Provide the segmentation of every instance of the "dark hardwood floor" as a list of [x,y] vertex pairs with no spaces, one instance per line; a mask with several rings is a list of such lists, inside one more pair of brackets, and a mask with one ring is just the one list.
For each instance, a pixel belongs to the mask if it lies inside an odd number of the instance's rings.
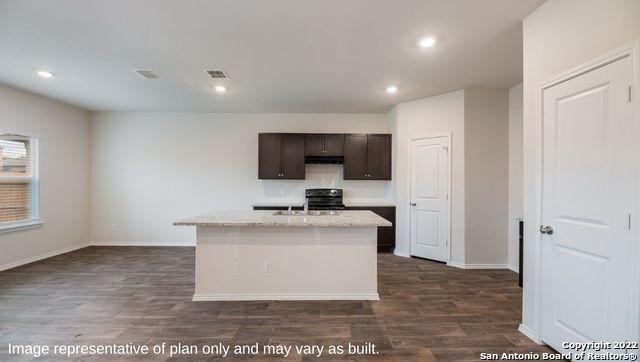
[[[517,284],[517,273],[501,270],[463,270],[424,260],[403,258],[388,254],[379,254],[379,290],[382,300],[375,302],[342,301],[262,302],[191,302],[194,284],[194,249],[186,247],[91,247],[0,273],[0,360],[23,359],[8,355],[8,344],[125,344],[129,343],[155,345],[162,342],[207,345],[221,342],[228,344],[340,344],[373,342],[380,353],[375,356],[325,356],[321,359],[419,361],[444,361],[479,360],[480,353],[525,352],[551,352],[546,347],[537,345],[517,331],[521,313],[521,290]],[[294,354],[290,360],[315,360]],[[275,357],[259,356],[253,360],[275,360]],[[189,359],[183,355],[173,360]],[[203,355],[191,360],[204,360]],[[154,358],[164,360],[168,355]]]

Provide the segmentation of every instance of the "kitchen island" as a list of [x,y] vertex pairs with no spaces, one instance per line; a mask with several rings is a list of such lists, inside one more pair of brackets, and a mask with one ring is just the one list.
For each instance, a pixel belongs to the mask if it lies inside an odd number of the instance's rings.
[[217,211],[175,222],[177,226],[197,226],[195,291],[193,301],[244,300],[378,300],[377,285],[377,227],[392,225],[388,221],[370,211],[315,212],[290,214],[286,211]]

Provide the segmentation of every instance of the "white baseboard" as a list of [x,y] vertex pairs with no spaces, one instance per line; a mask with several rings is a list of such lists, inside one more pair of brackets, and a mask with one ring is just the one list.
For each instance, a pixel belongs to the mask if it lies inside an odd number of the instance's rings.
[[464,263],[460,263],[455,261],[449,261],[448,263],[447,261],[447,266],[456,267],[456,268],[465,269],[465,265]]
[[514,265],[507,265],[507,268],[516,273],[519,273],[519,268]]
[[369,294],[367,293],[360,294],[357,293],[353,294],[194,294],[192,300],[197,302],[198,301],[240,301],[271,300],[285,300],[289,301],[296,300],[380,300],[378,293]]
[[410,254],[406,252],[399,251],[395,249],[394,250],[393,254],[397,256],[406,257],[410,257]]
[[110,241],[108,242],[90,242],[89,245],[94,246],[153,246],[157,247],[158,246],[172,246],[195,247],[195,242],[190,242],[192,243],[186,242],[125,242]]
[[451,261],[446,264],[450,266],[462,269],[510,269],[508,265],[504,264],[477,264],[463,263],[452,261]]
[[541,345],[544,344],[535,334],[533,331],[526,326],[522,324],[520,324],[518,330],[521,333],[536,343]]
[[90,245],[89,243],[82,243],[65,248],[49,252],[32,257],[24,259],[7,264],[0,266],[0,271],[3,271],[31,263],[52,257],[62,254],[68,253],[77,250],[84,248]]

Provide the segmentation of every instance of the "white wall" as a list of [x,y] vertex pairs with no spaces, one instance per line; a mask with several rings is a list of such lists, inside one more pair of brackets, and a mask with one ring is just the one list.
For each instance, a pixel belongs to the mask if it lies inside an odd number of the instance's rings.
[[2,85],[0,85],[0,129],[4,131],[33,134],[42,138],[40,147],[41,211],[42,227],[0,234],[0,270],[21,264],[26,261],[85,244],[89,241],[90,187],[90,117],[88,112],[56,101]]
[[305,188],[320,187],[336,187],[345,189],[345,201],[389,201],[390,181],[342,181],[342,165],[307,165],[306,181],[258,180],[258,132],[354,132],[389,133],[389,125],[386,114],[229,114],[195,113],[97,113],[93,115],[93,163],[91,241],[95,243],[120,243],[187,244],[195,242],[195,228],[175,227],[171,223],[177,219],[217,209],[249,209],[252,203],[260,201],[303,201]]
[[507,263],[508,177],[508,94],[507,89],[465,88],[464,101],[465,127],[464,131],[465,147],[465,219],[466,226],[465,261],[466,267],[484,267],[489,266],[504,267]]
[[522,100],[523,102],[522,94],[523,86],[520,84],[509,89],[508,139],[509,157],[508,211],[508,265],[512,270],[517,271],[519,267],[519,224],[518,219],[523,219],[523,169],[522,146],[523,139],[522,130],[523,115]]
[[523,313],[523,325],[534,337],[538,334],[537,312],[533,303],[536,291],[533,276],[535,262],[533,245],[537,236],[537,226],[528,221],[535,218],[535,202],[539,197],[536,191],[535,176],[537,155],[534,148],[535,143],[535,89],[536,85],[567,70],[627,44],[640,38],[640,0],[549,0],[523,21],[523,67],[524,149],[524,205],[525,227]]
[[408,256],[410,248],[409,224],[410,216],[410,192],[408,175],[409,171],[409,141],[411,137],[447,131],[452,132],[451,146],[452,158],[452,185],[451,196],[452,204],[451,233],[451,243],[452,261],[458,263],[465,263],[465,172],[464,91],[460,90],[455,92],[409,102],[401,103],[396,106],[390,118],[392,124],[393,146],[396,163],[393,176],[395,182],[396,202],[396,253]]

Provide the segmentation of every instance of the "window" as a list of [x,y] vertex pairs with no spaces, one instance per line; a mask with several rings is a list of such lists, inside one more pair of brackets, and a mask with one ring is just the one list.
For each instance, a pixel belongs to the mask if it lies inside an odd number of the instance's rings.
[[33,225],[40,224],[39,189],[39,139],[32,137],[9,134],[0,134],[0,230],[8,230]]

